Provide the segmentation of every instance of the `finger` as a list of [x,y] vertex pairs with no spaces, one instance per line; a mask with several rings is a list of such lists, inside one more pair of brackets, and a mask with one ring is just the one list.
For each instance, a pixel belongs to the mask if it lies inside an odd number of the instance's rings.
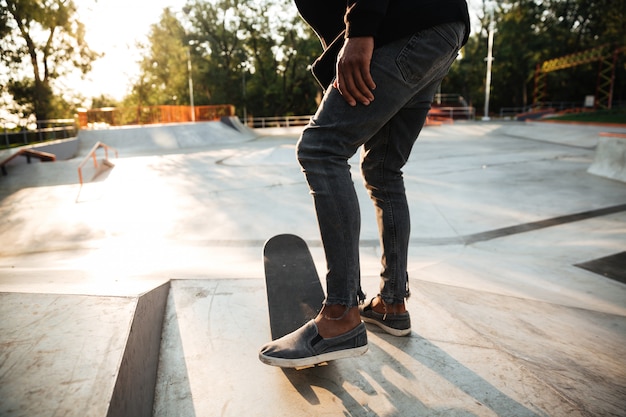
[[368,69],[361,68],[354,76],[354,83],[355,87],[358,92],[356,96],[359,101],[366,105],[373,101],[374,97],[371,86],[373,83],[371,76]]
[[354,60],[347,59],[342,66],[350,76],[352,83],[350,92],[353,97],[364,105],[368,105],[374,98],[372,91],[375,85],[370,73],[370,65],[371,61],[368,55],[359,55]]
[[343,59],[339,61],[337,68],[337,74],[339,89],[344,96],[345,99],[352,105],[353,101],[363,102],[365,97],[363,95],[362,91],[364,83],[360,74],[359,64],[351,61]]
[[[362,73],[363,80],[367,87],[371,94],[372,90],[376,90],[376,85],[371,75],[370,69],[370,65],[368,63],[368,65]],[[373,92],[372,94],[372,99],[373,97]]]
[[347,74],[351,74],[346,78],[345,90],[347,90],[351,97],[352,97],[357,101],[365,105],[369,105],[374,98],[373,94],[367,84],[362,75],[362,69],[356,68]]
[[350,73],[339,69],[337,73],[336,85],[338,90],[346,102],[351,106],[356,106],[357,102],[356,98],[353,96],[354,86]]

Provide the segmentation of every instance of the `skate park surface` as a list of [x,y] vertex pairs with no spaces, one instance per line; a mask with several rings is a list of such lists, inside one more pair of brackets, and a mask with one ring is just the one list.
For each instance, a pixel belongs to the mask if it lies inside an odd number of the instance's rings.
[[[1,246],[0,251],[0,416],[452,416],[456,417],[625,416],[626,399],[626,182],[590,173],[602,132],[626,133],[626,127],[508,122],[459,122],[424,128],[404,172],[412,219],[409,265],[412,334],[400,339],[368,326],[369,350],[365,355],[297,371],[266,366],[257,359],[258,348],[270,339],[262,256],[262,244],[273,235],[292,232],[308,241],[321,278],[326,269],[311,197],[293,153],[300,128],[251,130],[219,122],[81,131],[75,143],[77,153],[69,159],[7,166],[8,175],[0,179]],[[363,290],[371,297],[377,295],[380,251],[373,208],[362,185],[357,156],[351,160],[353,178],[361,203],[361,265]],[[108,155],[113,167],[80,185],[76,168],[98,140],[118,150],[118,158]]]

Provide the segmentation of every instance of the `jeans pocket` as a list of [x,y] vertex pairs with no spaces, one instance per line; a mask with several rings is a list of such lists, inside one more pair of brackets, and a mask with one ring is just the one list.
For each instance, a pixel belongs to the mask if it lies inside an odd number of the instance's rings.
[[413,84],[423,81],[431,81],[446,74],[451,64],[458,54],[463,34],[464,26],[457,23],[440,25],[417,33],[411,36],[396,58],[396,63],[406,83]]

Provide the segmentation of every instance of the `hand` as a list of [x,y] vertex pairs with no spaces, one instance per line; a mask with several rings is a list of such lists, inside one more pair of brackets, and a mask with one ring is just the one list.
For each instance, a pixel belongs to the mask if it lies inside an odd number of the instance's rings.
[[343,47],[338,55],[337,64],[337,75],[333,85],[342,95],[348,104],[355,107],[358,102],[368,106],[374,100],[374,96],[372,92],[376,87],[370,72],[370,65],[374,47],[374,41],[373,37],[356,37],[346,39]]

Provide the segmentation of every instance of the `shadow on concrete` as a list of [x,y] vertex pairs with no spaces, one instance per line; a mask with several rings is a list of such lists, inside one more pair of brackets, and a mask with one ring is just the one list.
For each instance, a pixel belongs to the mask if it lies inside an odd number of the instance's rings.
[[[283,369],[284,374],[301,396],[312,406],[320,405],[320,399],[312,388],[319,387],[330,392],[341,401],[344,407],[343,416],[382,416],[370,408],[367,401],[360,400],[344,387],[345,383],[359,388],[365,399],[383,395],[391,405],[392,413],[384,413],[385,417],[398,417],[411,415],[428,416],[442,415],[460,417],[473,417],[479,414],[466,408],[440,407],[429,405],[428,391],[438,391],[444,385],[448,385],[445,389],[451,392],[464,393],[473,399],[478,409],[487,407],[500,416],[533,417],[543,417],[547,416],[529,409],[501,391],[488,381],[431,342],[413,333],[409,338],[399,338],[377,333],[380,339],[370,338],[367,360],[359,359],[335,362],[303,370]],[[406,355],[410,357],[408,362],[400,360],[387,352],[387,348],[376,342],[381,339],[394,344]],[[448,383],[443,385],[440,378],[429,378],[426,372],[420,372],[425,367]],[[401,381],[409,381],[404,386]]]

